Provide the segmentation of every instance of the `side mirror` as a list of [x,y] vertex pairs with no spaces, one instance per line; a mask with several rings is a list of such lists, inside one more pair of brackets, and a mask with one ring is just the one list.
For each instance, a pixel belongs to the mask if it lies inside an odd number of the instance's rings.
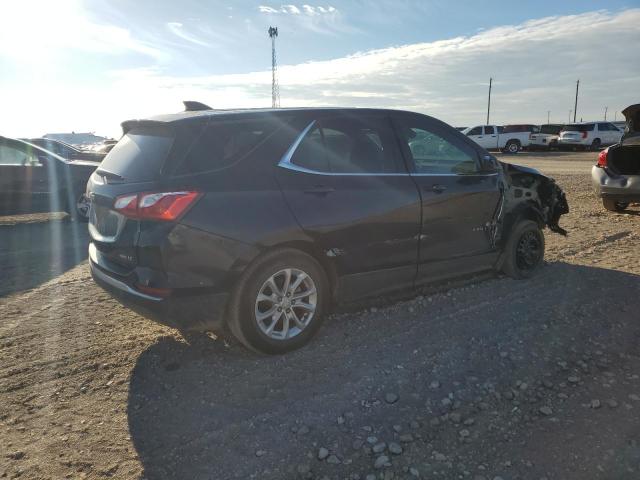
[[493,172],[497,171],[498,167],[498,160],[493,156],[489,154],[484,154],[486,155],[482,155],[480,163],[481,165],[481,170],[488,172]]

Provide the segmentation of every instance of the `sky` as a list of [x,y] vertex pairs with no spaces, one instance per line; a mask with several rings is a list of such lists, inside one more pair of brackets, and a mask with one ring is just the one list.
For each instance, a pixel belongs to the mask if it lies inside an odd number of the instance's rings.
[[491,123],[539,123],[568,121],[573,108],[576,80],[581,80],[577,119],[602,119],[607,106],[609,119],[620,118],[620,109],[638,101],[640,74],[640,0],[612,0],[605,2],[579,0],[522,2],[504,1],[400,0],[322,0],[318,3],[277,3],[266,1],[170,0],[2,0],[2,26],[0,30],[0,136],[38,136],[52,132],[85,131],[119,137],[121,121],[182,110],[182,100],[199,100],[215,108],[269,107],[271,103],[271,45],[267,32],[268,26],[278,26],[277,51],[281,106],[347,106],[394,108],[423,112],[459,127],[485,123],[488,82],[493,77]]

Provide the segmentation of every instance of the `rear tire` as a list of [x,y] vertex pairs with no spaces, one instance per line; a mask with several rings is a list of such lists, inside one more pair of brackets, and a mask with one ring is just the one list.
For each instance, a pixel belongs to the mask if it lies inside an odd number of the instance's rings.
[[228,326],[232,333],[243,345],[256,352],[268,354],[282,354],[300,348],[310,340],[321,326],[329,296],[329,286],[324,270],[316,260],[303,252],[293,249],[283,249],[268,253],[248,267],[241,276],[231,298],[228,311]]
[[601,146],[601,140],[598,138],[597,138],[593,140],[593,141],[590,148],[592,151],[596,151],[600,150]]
[[504,262],[501,270],[506,274],[515,279],[523,279],[532,277],[543,263],[545,247],[545,239],[542,231],[536,222],[529,220],[524,220],[515,225],[508,240],[503,253],[504,257]]
[[603,205],[606,210],[616,212],[622,212],[628,207],[629,203],[625,202],[619,202],[609,198],[602,198]]
[[516,154],[519,152],[520,148],[520,142],[517,140],[509,140],[505,146],[504,151],[506,153],[512,154]]
[[76,197],[73,204],[68,207],[67,212],[71,216],[72,220],[85,223],[89,221],[89,208],[90,204],[89,200],[83,192]]

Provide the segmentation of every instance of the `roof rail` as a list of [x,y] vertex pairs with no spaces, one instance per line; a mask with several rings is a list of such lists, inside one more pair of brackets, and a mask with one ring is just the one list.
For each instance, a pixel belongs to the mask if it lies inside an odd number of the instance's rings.
[[183,102],[185,107],[185,111],[196,111],[213,110],[212,108],[205,104],[197,101],[193,101],[188,100],[184,101]]

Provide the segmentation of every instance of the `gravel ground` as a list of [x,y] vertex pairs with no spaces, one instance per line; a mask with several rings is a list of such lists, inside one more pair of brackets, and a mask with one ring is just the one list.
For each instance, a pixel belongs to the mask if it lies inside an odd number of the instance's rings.
[[[448,285],[404,299],[386,299],[364,309],[345,308],[330,317],[316,339],[304,349],[282,357],[260,357],[224,340],[201,337],[186,339],[123,308],[91,282],[86,264],[75,256],[87,243],[73,222],[60,219],[31,223],[7,220],[1,225],[0,266],[18,272],[44,272],[37,279],[14,284],[14,274],[0,276],[0,478],[83,478],[212,479],[245,478],[391,479],[395,478],[490,479],[640,479],[640,207],[623,214],[607,213],[591,193],[589,172],[594,153],[573,154],[524,154],[508,159],[550,171],[567,193],[572,211],[560,222],[570,233],[566,238],[547,232],[547,264],[534,279],[525,281],[489,276]],[[47,229],[75,238],[71,253],[63,254],[55,233],[46,234]],[[35,256],[18,253],[29,244],[51,245],[49,253]],[[68,256],[70,260],[50,269],[51,260]]]

